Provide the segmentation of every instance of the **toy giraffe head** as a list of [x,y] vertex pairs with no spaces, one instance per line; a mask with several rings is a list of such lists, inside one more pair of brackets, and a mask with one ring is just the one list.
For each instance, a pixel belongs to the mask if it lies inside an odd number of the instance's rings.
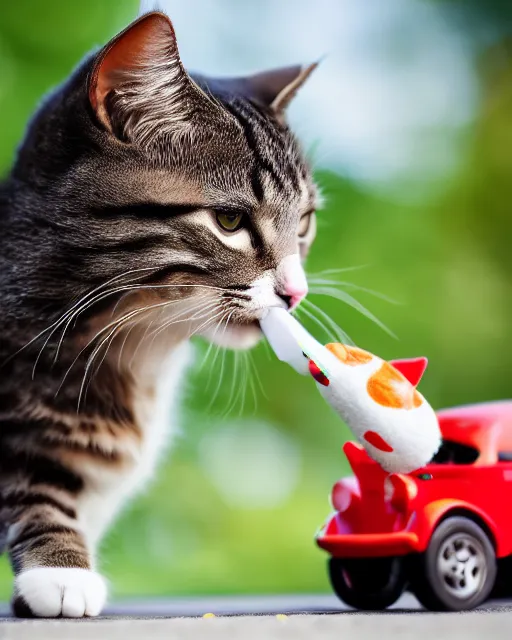
[[321,369],[313,360],[309,360],[309,370],[324,397],[346,422],[370,455],[386,470],[392,472],[406,472],[422,467],[433,457],[440,444],[440,434],[436,416],[429,404],[416,388],[427,366],[426,358],[387,362],[376,356],[359,348],[337,344],[330,344],[325,347],[336,359],[330,359],[329,370]]

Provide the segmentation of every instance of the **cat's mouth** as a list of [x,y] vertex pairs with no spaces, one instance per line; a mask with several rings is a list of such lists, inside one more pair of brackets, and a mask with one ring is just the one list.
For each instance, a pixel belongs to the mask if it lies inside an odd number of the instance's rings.
[[226,348],[238,350],[245,350],[254,347],[259,341],[263,335],[261,330],[259,321],[256,319],[237,319],[228,322],[223,328],[213,329],[207,329],[203,334],[206,339],[213,343]]
[[260,321],[271,307],[285,307],[285,300],[272,294],[269,300],[264,301],[251,299],[248,305],[239,303],[229,314],[227,321],[223,315],[217,325],[207,326],[201,335],[214,344],[231,349],[239,349],[243,350],[252,348],[259,342],[263,335],[260,325]]

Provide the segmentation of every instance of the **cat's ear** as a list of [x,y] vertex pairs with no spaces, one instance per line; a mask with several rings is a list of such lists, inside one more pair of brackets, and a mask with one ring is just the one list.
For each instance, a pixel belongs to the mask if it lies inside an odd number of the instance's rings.
[[297,65],[263,72],[245,78],[246,91],[249,97],[264,104],[269,107],[279,119],[283,119],[286,109],[291,101],[312,73],[320,63],[316,62],[312,64],[304,66]]
[[89,77],[88,89],[89,101],[99,120],[107,129],[122,139],[144,143],[154,134],[161,124],[164,129],[178,129],[188,122],[193,112],[199,111],[201,106],[206,107],[209,101],[187,74],[181,62],[173,27],[169,18],[161,12],[152,12],[142,16],[107,44],[98,54]]

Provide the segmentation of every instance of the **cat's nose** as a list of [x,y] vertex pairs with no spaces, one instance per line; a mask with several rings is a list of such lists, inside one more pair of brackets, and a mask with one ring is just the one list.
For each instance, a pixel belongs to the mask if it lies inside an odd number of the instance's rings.
[[293,290],[296,291],[292,294],[286,293],[282,293],[278,292],[277,294],[285,303],[288,309],[291,310],[295,308],[305,297],[307,294],[307,287],[299,290]]
[[308,291],[308,287],[305,274],[298,254],[293,254],[283,259],[277,269],[277,282],[276,293],[287,305],[290,310],[295,308],[305,297]]

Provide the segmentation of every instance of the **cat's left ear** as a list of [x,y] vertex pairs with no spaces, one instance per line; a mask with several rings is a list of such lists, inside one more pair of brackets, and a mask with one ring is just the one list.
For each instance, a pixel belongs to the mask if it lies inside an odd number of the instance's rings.
[[319,64],[320,63],[316,62],[312,64],[304,66],[299,65],[271,70],[263,72],[244,78],[245,92],[249,97],[269,107],[274,113],[279,120],[284,120],[285,112],[289,104]]

